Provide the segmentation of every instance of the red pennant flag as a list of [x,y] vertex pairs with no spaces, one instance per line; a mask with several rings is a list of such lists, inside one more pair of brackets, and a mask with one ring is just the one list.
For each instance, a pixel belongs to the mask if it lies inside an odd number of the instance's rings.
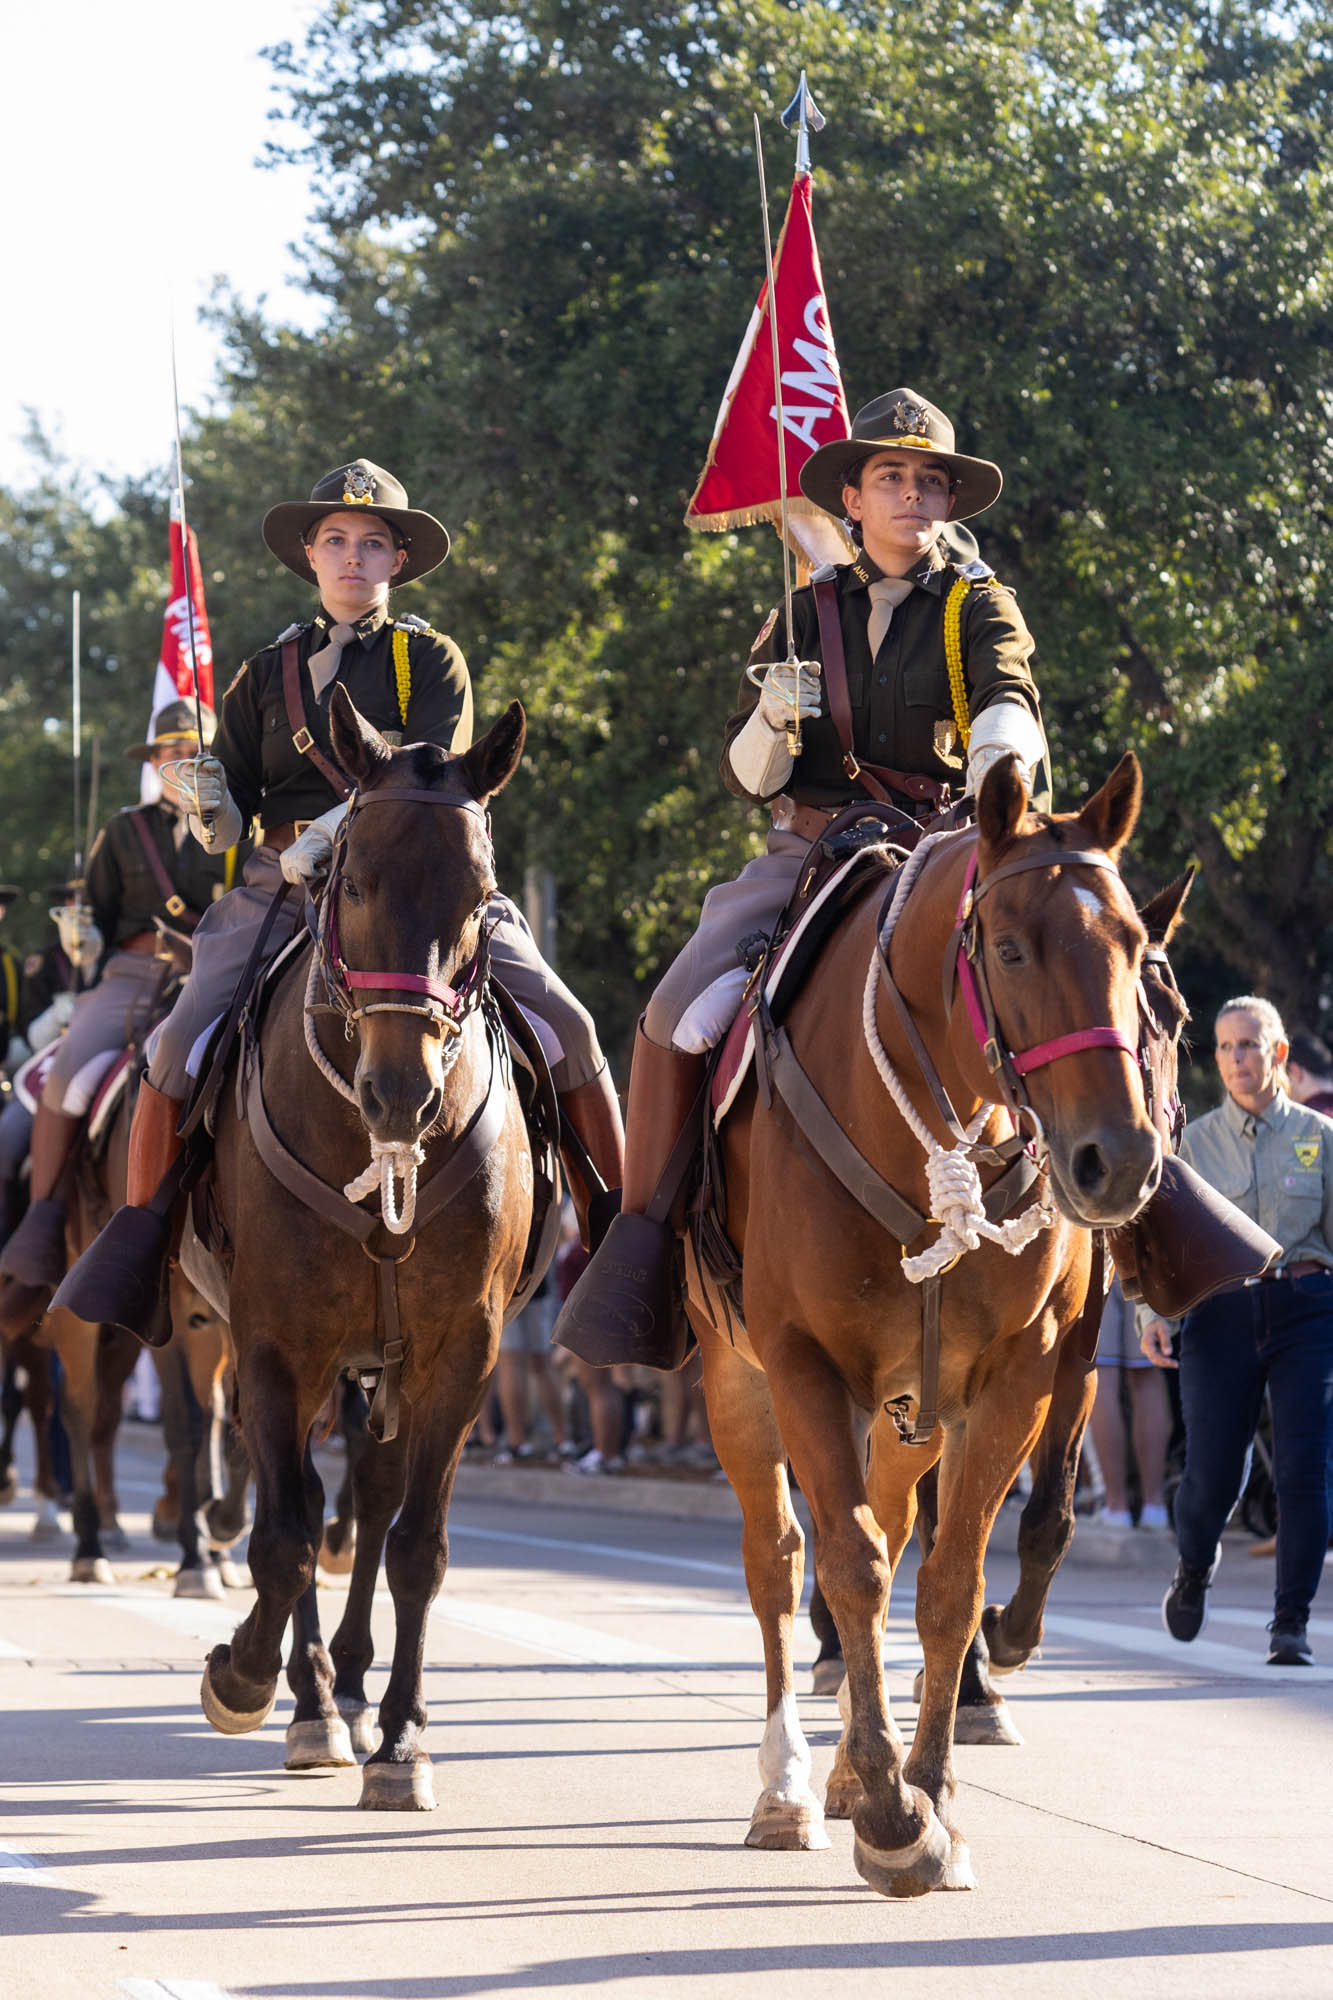
[[[799,490],[799,469],[818,446],[849,435],[850,425],[832,334],[812,218],[811,175],[797,173],[774,259],[774,284],[785,437],[789,533],[795,553],[815,562],[847,560],[852,547],[831,516],[806,498]],[[705,467],[684,517],[690,529],[719,531],[767,520],[780,528],[781,496],[771,338],[765,280],[722,399]]]
[[[213,655],[195,533],[189,528],[189,601],[187,597],[186,560],[177,500],[174,496],[170,524],[170,589],[165,611],[161,647],[154,682],[149,721],[171,702],[181,699],[193,701],[195,684],[191,666],[190,604],[193,609],[194,660],[201,703],[213,707]],[[152,766],[143,766],[140,797],[150,802],[160,796],[160,787]]]

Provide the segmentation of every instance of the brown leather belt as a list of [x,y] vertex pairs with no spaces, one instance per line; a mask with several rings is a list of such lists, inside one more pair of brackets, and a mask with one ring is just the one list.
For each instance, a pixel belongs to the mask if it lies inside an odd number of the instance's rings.
[[[791,832],[808,842],[813,842],[821,837],[827,825],[840,813],[855,804],[868,802],[850,798],[837,806],[825,808],[801,805],[784,793],[770,803],[773,829],[780,832]],[[933,792],[930,798],[917,801],[904,797],[889,801],[908,817],[920,820],[931,816],[938,807]],[[947,787],[937,788],[947,793]]]
[[266,828],[263,833],[261,845],[280,853],[291,846],[296,838],[305,831],[312,822],[306,820],[284,823]]
[[154,955],[159,947],[159,939],[157,933],[151,929],[133,935],[114,946],[114,951],[146,955]]
[[1257,1276],[1240,1280],[1219,1290],[1214,1296],[1229,1295],[1238,1291],[1289,1279],[1298,1280],[1327,1271],[1329,1267],[1316,1260],[1302,1260],[1297,1262],[1269,1270]]

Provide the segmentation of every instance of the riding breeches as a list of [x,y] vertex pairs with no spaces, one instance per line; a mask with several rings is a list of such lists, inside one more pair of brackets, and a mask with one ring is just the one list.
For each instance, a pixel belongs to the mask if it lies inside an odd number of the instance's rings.
[[799,834],[770,830],[765,852],[750,862],[734,880],[714,887],[705,898],[697,930],[663,977],[645,1008],[644,1029],[649,1039],[660,1046],[701,1053],[721,1041],[738,1008],[747,978],[746,950],[756,938],[768,939],[793,889],[810,846]]
[[110,956],[99,982],[77,998],[69,1026],[48,1069],[41,1099],[44,1108],[76,1118],[85,1114],[113,1058],[146,1031],[171,969],[166,960],[147,954],[119,952]]
[[[214,1024],[226,1012],[270,903],[282,880],[278,854],[261,846],[246,860],[243,884],[211,904],[194,932],[192,969],[174,1008],[150,1041],[149,1082],[164,1095],[184,1100]],[[605,1065],[591,1017],[542,959],[516,907],[498,894],[488,906],[496,921],[491,938],[491,956],[497,975],[534,1025],[546,1051],[557,1091],[572,1089],[596,1076]],[[277,917],[266,943],[266,962],[294,935],[303,915],[304,897],[294,893]]]

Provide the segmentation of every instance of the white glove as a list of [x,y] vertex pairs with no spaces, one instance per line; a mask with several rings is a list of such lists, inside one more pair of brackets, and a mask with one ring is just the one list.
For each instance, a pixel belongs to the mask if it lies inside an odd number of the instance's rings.
[[57,993],[46,1009],[29,1023],[28,1040],[33,1051],[39,1051],[57,1038],[68,1025],[73,1013],[75,998],[74,993]]
[[[797,671],[795,666],[785,663],[777,663],[769,667],[762,684],[758,711],[771,728],[783,731],[793,719],[794,709],[793,701]],[[822,714],[821,681],[817,663],[802,661],[800,670],[799,711],[801,720]]]
[[323,815],[313,820],[280,856],[280,866],[283,877],[290,884],[311,886],[323,880],[330,866],[335,831],[348,811],[347,802],[341,802]]
[[62,905],[57,912],[55,919],[62,949],[72,965],[80,969],[95,965],[102,952],[103,944],[102,935],[93,918],[91,910],[85,905]]
[[1025,703],[1003,700],[989,705],[973,722],[969,736],[966,793],[977,795],[986,771],[1002,756],[1012,751],[1022,763],[1024,780],[1030,789],[1033,774],[1044,752],[1040,729],[1031,711]]
[[[181,760],[175,767],[173,779],[178,791],[180,805],[187,813],[190,830],[199,843],[211,851],[230,848],[239,840],[242,829],[241,815],[228,790],[225,768],[218,759],[206,756]],[[205,814],[211,822],[211,834],[204,824]]]

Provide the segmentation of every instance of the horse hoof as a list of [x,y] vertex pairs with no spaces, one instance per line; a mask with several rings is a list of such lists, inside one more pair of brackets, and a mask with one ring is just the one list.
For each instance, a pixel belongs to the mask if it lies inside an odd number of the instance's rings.
[[394,1811],[432,1811],[436,1806],[431,1765],[428,1759],[423,1758],[404,1764],[371,1762],[363,1766],[363,1784],[359,1804],[362,1809]]
[[253,1588],[253,1580],[248,1565],[237,1562],[223,1555],[217,1563],[214,1571],[225,1590],[247,1590]]
[[341,1716],[303,1721],[293,1721],[287,1728],[285,1768],[290,1771],[335,1767],[354,1766],[357,1762],[348,1728]]
[[38,1500],[37,1512],[31,1531],[30,1539],[40,1545],[63,1541],[65,1532],[60,1523],[58,1510],[54,1502],[42,1495]]
[[201,1707],[206,1718],[217,1731],[228,1735],[248,1733],[261,1727],[271,1712],[276,1695],[276,1678],[265,1704],[247,1711],[233,1710],[222,1701],[216,1691],[213,1679],[215,1664],[224,1669],[229,1663],[230,1647],[224,1645],[214,1649],[205,1666],[200,1693]]
[[855,1808],[865,1796],[860,1781],[851,1776],[845,1780],[836,1780],[831,1777],[826,1786],[823,1811],[825,1819],[846,1820],[851,1819]]
[[318,1557],[318,1566],[328,1574],[337,1575],[350,1573],[354,1565],[356,1534],[354,1523],[342,1530],[334,1519],[326,1523]]
[[999,1631],[1003,1608],[997,1604],[987,1606],[983,1613],[981,1632],[987,1648],[990,1674],[1003,1676],[1019,1671],[1028,1664],[1032,1653],[1017,1651],[1006,1644]]
[[1014,1723],[1005,1701],[959,1706],[956,1712],[953,1738],[954,1744],[1002,1746],[1023,1746],[1024,1739]]
[[347,1726],[353,1750],[361,1755],[370,1755],[378,1746],[379,1730],[371,1704],[335,1697],[335,1703],[340,1715]]
[[[925,1829],[917,1841],[906,1847],[894,1850],[882,1850],[870,1844],[858,1833],[854,1836],[853,1859],[858,1872],[871,1888],[882,1895],[899,1899],[913,1898],[949,1885],[953,1843],[950,1834],[929,1807],[929,1817]],[[973,1886],[960,1881],[957,1886]]]
[[767,1788],[757,1802],[745,1840],[746,1847],[772,1851],[808,1851],[829,1847],[829,1841],[823,1827],[823,1813],[817,1800],[809,1792],[786,1798]]
[[20,1484],[17,1468],[11,1463],[0,1481],[0,1507],[6,1507],[12,1504],[17,1497],[20,1489]]
[[842,1658],[832,1656],[825,1659],[816,1659],[812,1669],[812,1693],[816,1696],[836,1696],[843,1679],[845,1670]]
[[222,1601],[224,1594],[221,1580],[211,1565],[189,1568],[182,1567],[177,1573],[174,1581],[173,1596],[178,1597]]
[[113,1585],[116,1580],[113,1570],[104,1557],[77,1556],[72,1560],[70,1575],[71,1581],[84,1584]]

